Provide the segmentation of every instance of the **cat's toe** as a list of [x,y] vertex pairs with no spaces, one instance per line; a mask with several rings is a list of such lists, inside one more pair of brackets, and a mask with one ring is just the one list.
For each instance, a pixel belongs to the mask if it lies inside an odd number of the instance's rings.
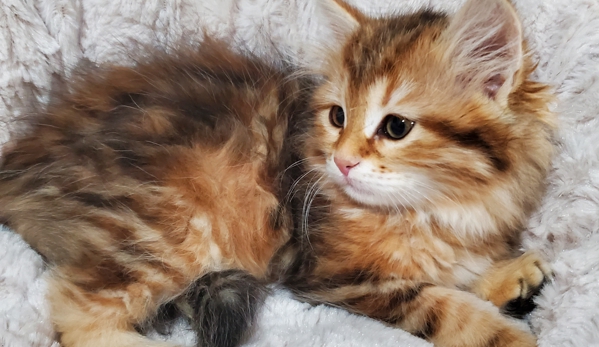
[[527,252],[516,260],[516,266],[518,269],[512,278],[514,282],[512,299],[508,301],[503,305],[502,310],[505,314],[518,318],[522,318],[536,307],[534,303],[534,296],[538,294],[544,285],[552,276],[552,272],[549,264],[542,259],[536,252]]
[[545,282],[552,277],[552,272],[548,263],[544,261],[538,253],[534,252],[528,252],[518,258],[518,260],[520,267],[518,283],[520,288],[518,298],[529,298],[538,292]]
[[525,315],[529,313],[537,307],[534,301],[534,297],[538,294],[543,286],[547,282],[545,281],[533,291],[529,291],[527,297],[518,297],[507,302],[501,309],[503,313],[509,316],[520,319],[524,318]]

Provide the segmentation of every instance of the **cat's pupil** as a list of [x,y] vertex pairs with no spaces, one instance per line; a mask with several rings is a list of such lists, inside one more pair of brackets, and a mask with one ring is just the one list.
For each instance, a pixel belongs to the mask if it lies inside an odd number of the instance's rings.
[[402,117],[397,116],[393,115],[388,115],[383,125],[383,131],[390,139],[398,140],[403,138],[409,133],[415,123]]
[[336,105],[331,108],[329,115],[331,124],[336,127],[342,128],[344,126],[345,120],[345,115],[343,109],[339,106]]

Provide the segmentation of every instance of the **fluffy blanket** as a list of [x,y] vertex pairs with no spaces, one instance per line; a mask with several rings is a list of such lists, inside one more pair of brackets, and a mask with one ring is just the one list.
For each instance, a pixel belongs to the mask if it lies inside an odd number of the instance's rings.
[[[553,265],[556,278],[545,287],[537,300],[538,307],[529,317],[528,322],[539,338],[539,346],[599,346],[599,118],[599,3],[595,0],[513,0],[523,20],[526,35],[538,64],[535,78],[551,83],[559,95],[554,108],[559,115],[558,153],[549,180],[549,188],[541,207],[531,219],[524,237],[523,249],[539,249]],[[282,52],[296,58],[299,63],[316,63],[306,54],[305,45],[327,43],[328,36],[314,12],[316,0],[3,0],[0,4],[0,121],[6,121],[18,114],[32,97],[45,102],[53,73],[66,74],[82,57],[97,62],[131,63],[131,50],[150,45],[165,46],[183,40],[197,44],[205,32],[225,38],[241,49],[250,49],[265,57],[276,61]],[[429,346],[425,342],[397,329],[392,329],[372,320],[328,307],[312,307],[293,300],[286,292],[278,290],[270,297],[260,315],[255,334],[245,346]],[[8,230],[0,228],[0,347],[57,346],[48,316],[45,298],[44,263],[19,237]],[[464,0],[384,0],[355,2],[357,6],[371,14],[412,11],[422,6],[455,11]],[[169,339],[192,345],[193,337],[181,323]],[[8,124],[1,124],[0,142],[6,139]]]

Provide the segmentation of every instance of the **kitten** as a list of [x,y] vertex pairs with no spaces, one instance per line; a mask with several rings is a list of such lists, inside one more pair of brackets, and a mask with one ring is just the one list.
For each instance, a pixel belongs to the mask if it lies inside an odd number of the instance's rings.
[[84,73],[54,97],[46,112],[31,117],[28,128],[4,148],[0,173],[0,216],[52,264],[48,297],[52,307],[52,317],[63,346],[170,346],[147,339],[135,331],[164,304],[179,297],[198,332],[200,346],[230,346],[238,344],[251,323],[267,282],[280,281],[305,301],[336,305],[401,328],[442,346],[535,346],[535,339],[501,314],[500,309],[529,298],[551,271],[536,253],[515,254],[519,231],[542,195],[543,181],[550,163],[553,116],[546,107],[551,98],[547,86],[529,80],[533,68],[525,54],[520,23],[511,5],[504,0],[469,0],[454,17],[426,11],[411,15],[374,19],[341,2],[321,1],[321,12],[342,47],[325,52],[320,86],[252,58],[231,53],[222,44],[208,40],[199,50],[156,56],[133,67],[103,67]]
[[500,311],[520,315],[518,304],[530,309],[531,297],[552,270],[534,251],[519,256],[515,251],[527,217],[539,201],[553,151],[551,141],[555,120],[548,108],[551,97],[547,86],[528,79],[534,68],[525,52],[521,24],[511,4],[504,0],[470,0],[452,17],[429,11],[398,17],[369,18],[341,2],[331,5],[331,25],[344,45],[328,54],[321,71],[327,80],[315,90],[312,100],[315,116],[313,126],[304,143],[304,155],[316,193],[310,194],[307,240],[298,247],[290,243],[281,259],[293,259],[283,283],[308,302],[328,303],[402,328],[439,346],[535,346],[535,337],[516,328]]

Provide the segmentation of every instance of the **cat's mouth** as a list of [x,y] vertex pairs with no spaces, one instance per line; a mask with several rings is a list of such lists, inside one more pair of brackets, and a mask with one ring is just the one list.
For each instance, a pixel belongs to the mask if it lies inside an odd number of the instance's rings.
[[351,174],[347,175],[336,175],[331,178],[333,182],[341,193],[357,203],[373,207],[392,207],[395,209],[418,205],[424,201],[430,201],[430,196],[423,191],[412,188],[418,185],[416,180],[409,176],[404,177],[404,184],[400,186],[395,181],[395,185],[391,184],[384,184],[387,180],[380,176],[354,175]]
[[384,191],[384,187],[379,186],[379,182],[364,171],[364,168],[356,168],[347,174],[342,174],[331,160],[327,162],[326,171],[332,182],[341,192],[352,200],[358,203],[373,206],[379,206],[384,205],[385,196],[388,195]]
[[332,181],[342,192],[353,200],[362,203],[372,204],[374,196],[372,187],[368,183],[357,177],[357,172],[351,172],[347,175],[343,175],[332,162],[327,162],[326,170],[328,175],[332,180]]

